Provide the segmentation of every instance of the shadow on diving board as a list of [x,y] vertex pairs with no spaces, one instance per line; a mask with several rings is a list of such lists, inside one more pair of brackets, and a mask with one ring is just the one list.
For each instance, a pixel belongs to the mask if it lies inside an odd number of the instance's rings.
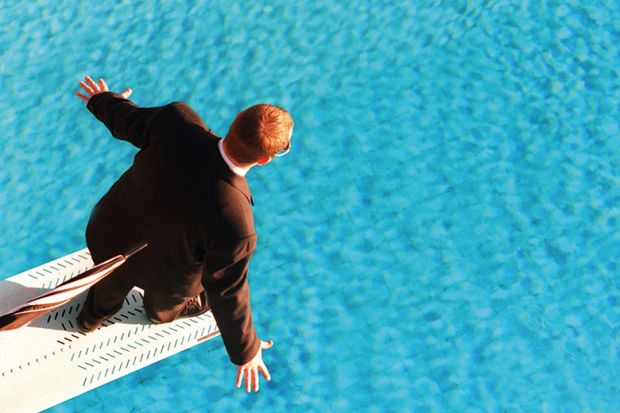
[[[199,316],[159,325],[152,324],[146,318],[142,304],[142,290],[134,288],[126,298],[123,308],[94,332],[84,334],[78,328],[75,320],[85,298],[85,294],[34,321],[26,327],[0,334],[0,399],[3,411],[20,412],[41,411],[104,384],[219,335],[216,323],[210,311]],[[91,268],[93,263],[86,248],[74,253],[4,280],[0,282],[0,314],[5,313],[15,306]]]

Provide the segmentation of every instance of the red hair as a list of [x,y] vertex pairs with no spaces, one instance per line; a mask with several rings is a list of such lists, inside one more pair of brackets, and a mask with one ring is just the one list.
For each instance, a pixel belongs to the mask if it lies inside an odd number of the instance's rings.
[[291,115],[285,110],[279,107],[267,104],[259,104],[250,107],[238,113],[226,137],[227,149],[234,160],[244,163],[253,163],[263,158],[275,156],[278,152],[287,148],[290,144],[290,134],[294,125]]

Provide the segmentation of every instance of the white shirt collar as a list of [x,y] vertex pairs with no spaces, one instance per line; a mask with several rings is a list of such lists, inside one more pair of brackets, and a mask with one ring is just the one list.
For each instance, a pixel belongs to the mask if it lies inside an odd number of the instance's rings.
[[249,170],[251,168],[243,168],[238,166],[234,164],[226,154],[224,150],[223,145],[224,140],[220,139],[218,143],[218,147],[221,154],[224,160],[230,169],[230,170],[236,174],[241,176],[245,176]]

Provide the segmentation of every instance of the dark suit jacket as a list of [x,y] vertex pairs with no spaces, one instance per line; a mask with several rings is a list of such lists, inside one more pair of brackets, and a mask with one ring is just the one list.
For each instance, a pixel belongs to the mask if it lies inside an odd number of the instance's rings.
[[127,141],[140,148],[131,167],[122,175],[93,209],[86,231],[87,244],[96,263],[123,252],[144,241],[148,242],[148,247],[131,258],[118,270],[125,279],[145,290],[169,295],[189,297],[198,294],[204,288],[230,358],[235,364],[244,364],[256,354],[260,345],[253,326],[247,277],[249,261],[256,247],[256,237],[251,206],[252,198],[246,179],[231,172],[218,150],[219,139],[187,104],[178,102],[159,107],[141,108],[111,91],[93,96],[86,106],[111,132],[114,137]]

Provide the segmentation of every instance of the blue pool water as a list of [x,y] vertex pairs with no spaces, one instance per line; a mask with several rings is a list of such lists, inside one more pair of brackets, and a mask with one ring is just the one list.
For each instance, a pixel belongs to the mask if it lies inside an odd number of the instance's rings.
[[511,1],[283,1],[263,2],[213,1],[85,2],[67,1],[3,2],[0,6],[0,255],[0,279],[84,247],[84,228],[92,206],[131,163],[135,149],[113,138],[73,94],[84,75],[103,76],[114,91],[132,87],[135,103],[149,107],[177,100],[186,101],[222,136],[238,110],[263,100],[289,109],[297,121],[291,154],[250,173],[260,245],[250,267],[253,306],[258,334],[276,343],[264,356],[274,379],[253,396],[234,388],[235,369],[217,338],[62,404],[51,412],[353,411],[376,412],[620,412],[620,304],[618,249],[620,238],[620,126],[620,4],[615,0]]

